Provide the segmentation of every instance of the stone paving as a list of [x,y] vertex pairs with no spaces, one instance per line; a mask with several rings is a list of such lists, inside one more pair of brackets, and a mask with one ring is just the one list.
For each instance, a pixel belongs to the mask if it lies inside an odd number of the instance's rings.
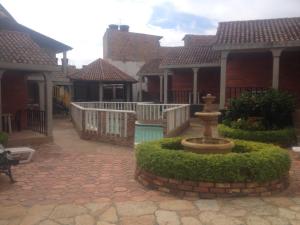
[[216,199],[210,200],[191,198],[182,199],[162,193],[146,189],[133,180],[134,166],[134,153],[131,149],[93,142],[85,141],[79,139],[70,122],[61,120],[55,122],[54,143],[35,147],[37,151],[33,162],[15,167],[13,172],[16,180],[16,184],[10,184],[5,176],[0,175],[0,225],[73,225],[109,225],[113,224],[120,225],[148,224],[159,225],[242,225],[291,225],[300,224],[300,170],[299,157],[294,157],[290,188],[282,194],[273,197],[259,198]]

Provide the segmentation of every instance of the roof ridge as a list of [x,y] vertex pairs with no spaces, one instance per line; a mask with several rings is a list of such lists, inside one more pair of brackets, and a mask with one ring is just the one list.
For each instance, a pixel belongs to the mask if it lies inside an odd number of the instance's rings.
[[300,20],[300,17],[298,16],[296,17],[283,17],[273,18],[259,19],[255,19],[241,20],[237,20],[223,21],[219,22],[219,24],[226,23],[242,22],[250,22],[259,21],[257,22],[261,21],[265,21],[280,20],[294,19],[298,19],[299,18]]

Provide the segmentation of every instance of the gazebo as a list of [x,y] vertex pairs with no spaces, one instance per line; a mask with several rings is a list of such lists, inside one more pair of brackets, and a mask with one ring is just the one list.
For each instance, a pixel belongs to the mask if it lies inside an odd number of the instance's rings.
[[72,100],[75,101],[131,101],[132,97],[132,84],[138,82],[129,75],[125,73],[105,60],[100,58],[85,66],[81,69],[75,72],[70,74],[69,77],[73,83],[73,89]]

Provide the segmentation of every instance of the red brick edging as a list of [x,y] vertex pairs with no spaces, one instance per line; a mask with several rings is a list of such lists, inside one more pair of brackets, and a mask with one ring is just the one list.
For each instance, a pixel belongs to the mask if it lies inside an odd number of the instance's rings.
[[136,180],[143,185],[149,188],[158,190],[164,192],[169,193],[180,196],[194,196],[202,198],[228,197],[257,196],[269,196],[276,193],[280,192],[289,186],[288,177],[289,176],[285,176],[280,179],[268,182],[262,183],[253,182],[235,183],[221,183],[205,182],[183,181],[178,180],[174,179],[170,179],[158,176],[144,170],[136,168],[135,175]]

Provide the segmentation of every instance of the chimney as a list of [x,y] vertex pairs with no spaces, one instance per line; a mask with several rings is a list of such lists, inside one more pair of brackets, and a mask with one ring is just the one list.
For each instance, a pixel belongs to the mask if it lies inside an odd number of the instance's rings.
[[63,52],[63,58],[61,59],[62,63],[62,70],[64,74],[67,74],[68,63],[67,54],[66,52]]
[[129,32],[129,26],[127,25],[120,25],[119,29],[120,27],[120,31],[127,32]]
[[114,24],[110,24],[109,27],[110,30],[118,30],[118,25]]

